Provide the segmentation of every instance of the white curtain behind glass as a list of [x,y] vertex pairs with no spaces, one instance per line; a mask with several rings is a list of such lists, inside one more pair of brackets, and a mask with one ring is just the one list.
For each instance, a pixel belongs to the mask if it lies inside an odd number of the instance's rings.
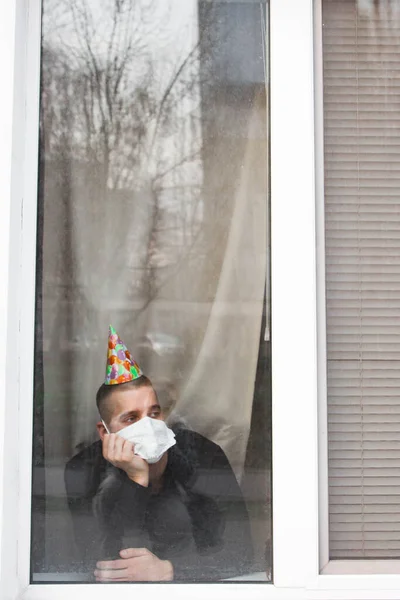
[[[104,375],[108,323],[112,324],[155,384],[161,400],[172,415],[223,446],[238,476],[242,472],[250,424],[266,274],[267,166],[265,67],[262,44],[265,22],[247,19],[239,4],[229,3],[230,21],[206,2],[199,10],[196,2],[142,3],[104,1],[95,5],[89,0],[74,3],[45,0],[44,23],[42,118],[45,157],[44,288],[44,362],[46,462],[58,462],[95,438],[96,411],[94,397]],[[251,37],[261,41],[258,47],[238,52],[239,42]]]

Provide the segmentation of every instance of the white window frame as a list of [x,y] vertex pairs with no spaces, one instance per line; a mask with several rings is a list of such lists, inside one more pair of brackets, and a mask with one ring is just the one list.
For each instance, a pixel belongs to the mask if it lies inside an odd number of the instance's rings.
[[273,584],[125,584],[121,585],[75,584],[29,584],[31,484],[35,269],[41,0],[4,0],[0,4],[0,70],[2,89],[0,96],[0,196],[2,200],[0,285],[0,374],[0,597],[5,600],[107,599],[117,592],[121,599],[162,596],[166,599],[208,598],[291,599],[395,600],[399,598],[400,575],[390,574],[343,574],[355,562],[343,561],[341,575],[320,574],[320,570],[329,571],[328,551],[324,278],[323,203],[322,53],[320,0],[270,0],[271,127],[272,311],[273,469]]

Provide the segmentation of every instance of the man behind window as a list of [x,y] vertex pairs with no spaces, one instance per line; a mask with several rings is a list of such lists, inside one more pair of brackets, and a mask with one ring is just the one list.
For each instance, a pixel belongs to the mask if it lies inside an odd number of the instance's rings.
[[247,511],[239,486],[222,448],[197,433],[179,427],[173,432],[167,427],[154,390],[149,379],[145,377],[114,329],[110,326],[106,379],[95,396],[101,420],[97,425],[100,440],[71,459],[66,465],[65,481],[79,555],[80,567],[92,569],[97,582],[156,581],[217,581],[251,572],[253,556]]

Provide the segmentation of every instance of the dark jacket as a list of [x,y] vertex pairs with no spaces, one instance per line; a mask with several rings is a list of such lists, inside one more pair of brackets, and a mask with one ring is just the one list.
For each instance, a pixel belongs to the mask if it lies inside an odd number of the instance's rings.
[[174,567],[174,580],[191,581],[215,581],[247,573],[252,570],[252,547],[247,510],[237,480],[221,447],[192,431],[180,429],[176,433],[176,445],[168,450],[168,460],[161,491],[154,495],[151,490],[131,481],[124,472],[113,467],[103,458],[101,442],[97,442],[82,451],[66,464],[65,479],[69,507],[72,515],[75,538],[79,554],[78,561],[89,570],[93,570],[96,560],[119,558],[120,549],[131,547],[146,547],[160,558],[170,560]]

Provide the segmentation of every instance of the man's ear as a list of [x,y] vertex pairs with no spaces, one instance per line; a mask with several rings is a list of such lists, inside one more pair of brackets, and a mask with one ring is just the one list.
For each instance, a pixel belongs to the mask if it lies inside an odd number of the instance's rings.
[[107,432],[104,425],[102,421],[99,421],[96,425],[96,427],[100,438],[103,442],[104,437]]

